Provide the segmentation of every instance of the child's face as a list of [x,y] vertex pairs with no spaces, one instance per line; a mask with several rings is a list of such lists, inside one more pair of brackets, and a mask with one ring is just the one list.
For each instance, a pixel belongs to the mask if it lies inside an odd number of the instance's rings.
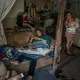
[[37,30],[37,36],[41,36],[42,35],[41,31]]
[[67,19],[71,19],[71,17],[72,17],[70,13],[67,13],[66,17]]

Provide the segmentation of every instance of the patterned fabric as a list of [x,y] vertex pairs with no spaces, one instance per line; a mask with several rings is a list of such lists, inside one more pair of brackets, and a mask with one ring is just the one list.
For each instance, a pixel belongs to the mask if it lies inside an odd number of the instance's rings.
[[0,0],[0,46],[3,45],[7,44],[7,41],[5,36],[3,27],[2,22],[2,21],[6,16],[14,4],[16,0]]
[[66,31],[70,34],[76,34],[76,29],[79,28],[79,22],[77,18],[74,23],[71,24],[71,26],[67,26],[67,27]]
[[42,44],[44,43],[40,40],[35,40],[33,43],[33,48],[48,48],[50,47],[46,44]]
[[0,49],[0,51],[6,55],[7,56],[5,57],[10,59],[11,58],[15,58],[16,56],[17,51],[15,47],[11,46],[1,46]]

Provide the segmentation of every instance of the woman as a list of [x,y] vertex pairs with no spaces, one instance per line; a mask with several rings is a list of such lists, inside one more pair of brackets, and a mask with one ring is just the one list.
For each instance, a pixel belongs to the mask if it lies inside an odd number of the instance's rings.
[[66,33],[67,45],[66,43],[67,53],[69,55],[73,55],[70,50],[70,48],[72,45],[73,44],[76,42],[74,41],[76,34],[76,30],[79,26],[78,20],[73,18],[70,12],[67,12],[66,16],[64,17],[66,17],[65,22],[66,29]]

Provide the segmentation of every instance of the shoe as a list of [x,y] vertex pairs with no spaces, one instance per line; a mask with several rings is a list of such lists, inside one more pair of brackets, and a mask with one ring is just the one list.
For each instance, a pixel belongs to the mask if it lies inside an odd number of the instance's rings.
[[9,62],[13,65],[17,65],[16,66],[20,64],[19,61],[11,61]]
[[76,56],[75,55],[74,53],[67,52],[66,55],[72,56]]
[[28,76],[28,77],[23,80],[32,80],[32,76]]

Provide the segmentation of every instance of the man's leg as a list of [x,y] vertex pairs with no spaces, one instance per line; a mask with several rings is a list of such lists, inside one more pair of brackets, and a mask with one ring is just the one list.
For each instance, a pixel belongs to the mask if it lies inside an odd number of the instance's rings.
[[33,56],[29,55],[25,56],[26,55],[20,55],[18,59],[20,62],[25,59],[30,61],[30,64],[28,72],[28,76],[31,75],[29,76],[34,76],[34,74],[35,70],[38,57],[34,57],[37,55]]
[[30,62],[28,73],[28,76],[25,71],[25,73],[23,73],[23,74],[26,79],[27,76],[27,80],[31,80],[34,75],[36,66],[37,60],[40,56],[41,57],[42,56],[32,55],[28,55],[30,54],[24,55],[22,54],[19,58],[18,60],[20,61],[24,59],[31,61]]
[[28,72],[28,76],[34,76],[35,69],[36,67],[37,59],[34,59],[30,61],[30,64]]

